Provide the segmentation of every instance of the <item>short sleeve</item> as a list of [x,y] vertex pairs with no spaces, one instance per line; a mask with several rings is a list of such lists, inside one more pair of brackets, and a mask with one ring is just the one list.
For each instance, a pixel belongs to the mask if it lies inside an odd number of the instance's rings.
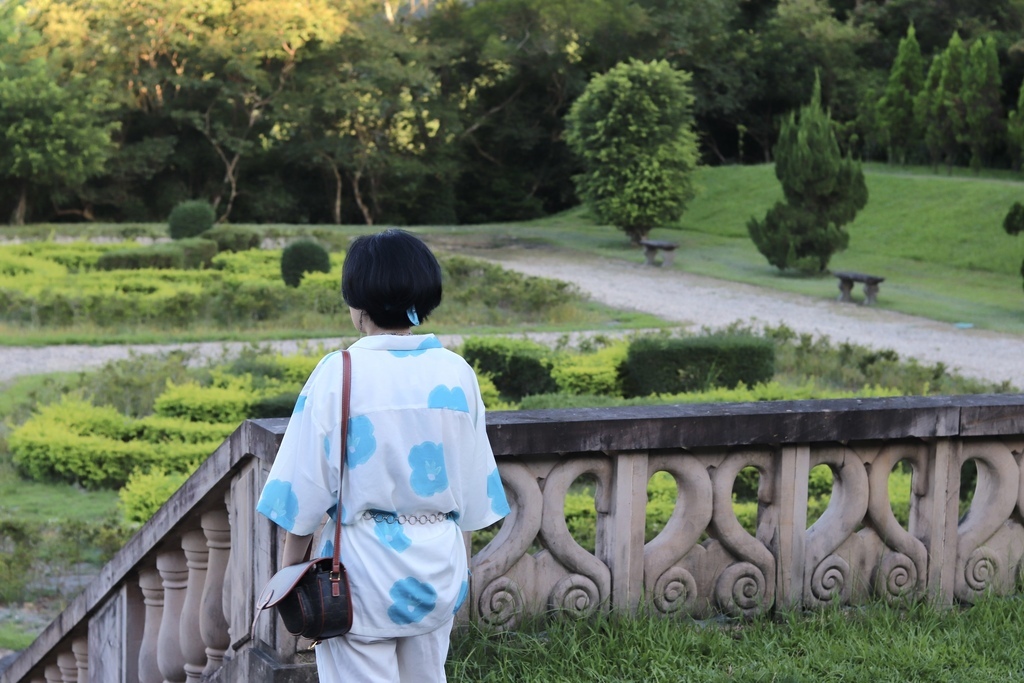
[[463,478],[469,485],[465,487],[462,513],[458,524],[466,531],[481,529],[498,521],[510,513],[510,509],[486,430],[485,408],[474,376],[475,411],[474,416],[475,427],[472,448],[468,450],[470,455],[463,460]]
[[317,420],[314,408],[316,402],[326,400],[326,396],[318,390],[318,379],[328,373],[314,371],[297,401],[277,455],[257,505],[256,510],[289,532],[301,536],[310,535],[318,529],[327,510],[335,504],[336,494],[331,483],[330,451],[331,447],[330,431]]

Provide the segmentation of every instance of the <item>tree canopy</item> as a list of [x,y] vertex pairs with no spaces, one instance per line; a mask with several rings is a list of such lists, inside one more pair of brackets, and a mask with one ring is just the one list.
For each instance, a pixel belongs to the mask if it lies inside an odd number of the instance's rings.
[[698,163],[697,141],[692,128],[692,95],[689,90],[690,74],[673,69],[666,61],[648,63],[632,60],[618,65],[593,79],[568,113],[566,139],[570,147],[582,160],[583,170],[575,179],[578,193],[600,221],[618,226],[635,242],[640,242],[652,228],[672,222],[681,216],[687,202],[693,195],[692,175]]
[[1024,4],[1018,0],[933,3],[922,0],[720,0],[388,0],[246,0],[12,0],[0,4],[0,174],[0,212],[17,220],[165,220],[172,207],[187,199],[207,199],[224,221],[410,223],[420,221],[449,223],[528,219],[569,208],[582,200],[575,181],[585,162],[569,150],[565,117],[593,77],[625,61],[663,62],[690,75],[691,114],[701,163],[771,162],[784,118],[805,103],[819,73],[822,106],[829,108],[842,150],[868,159],[999,168],[1020,163],[1024,127],[1016,103],[1024,75]]

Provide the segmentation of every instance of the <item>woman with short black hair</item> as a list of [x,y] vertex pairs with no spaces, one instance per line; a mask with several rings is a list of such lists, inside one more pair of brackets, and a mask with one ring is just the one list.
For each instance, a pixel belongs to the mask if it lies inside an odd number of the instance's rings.
[[[328,515],[316,556],[331,556],[335,521],[344,525],[341,558],[349,574],[354,616],[350,634],[323,642],[315,648],[320,682],[443,681],[452,620],[468,594],[468,564],[463,532],[483,528],[507,515],[509,508],[486,433],[483,403],[474,371],[461,357],[444,349],[434,335],[411,332],[441,303],[442,289],[441,267],[427,246],[415,236],[402,230],[388,230],[352,242],[342,270],[342,290],[353,323],[364,336],[349,348],[352,360],[351,408],[344,473],[341,477],[340,413],[342,374],[340,352],[327,354],[311,374],[300,395],[256,509],[287,531],[282,567],[301,562],[324,515]],[[343,510],[335,510],[340,485]]]

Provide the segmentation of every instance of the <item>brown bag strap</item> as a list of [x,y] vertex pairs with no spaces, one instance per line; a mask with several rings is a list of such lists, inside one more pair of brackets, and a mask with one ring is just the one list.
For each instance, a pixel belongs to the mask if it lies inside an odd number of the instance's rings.
[[342,350],[343,368],[341,414],[340,437],[340,454],[338,502],[336,512],[336,523],[332,564],[332,573],[336,575],[340,574],[341,568],[341,562],[340,558],[341,548],[342,504],[342,491],[347,455],[347,444],[350,409],[351,379],[351,358],[348,350]]

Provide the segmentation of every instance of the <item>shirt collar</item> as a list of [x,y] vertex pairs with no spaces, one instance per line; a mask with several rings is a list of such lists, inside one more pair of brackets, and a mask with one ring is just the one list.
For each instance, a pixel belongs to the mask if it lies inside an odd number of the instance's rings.
[[391,335],[383,334],[363,337],[351,345],[349,349],[399,351],[422,351],[434,348],[442,348],[441,344],[434,334],[410,335]]

